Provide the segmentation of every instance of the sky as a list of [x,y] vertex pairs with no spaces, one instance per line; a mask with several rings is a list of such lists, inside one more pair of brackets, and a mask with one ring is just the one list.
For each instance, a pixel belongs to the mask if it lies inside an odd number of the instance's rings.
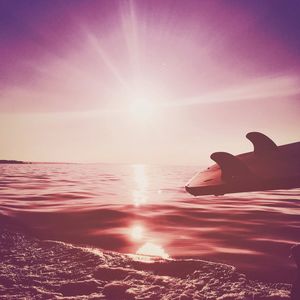
[[278,144],[300,141],[300,1],[252,0],[241,1],[155,0],[136,1],[132,0],[43,0],[0,0],[0,159],[15,159],[33,161],[66,162],[141,163],[192,165],[202,165],[210,162],[210,153],[217,151],[226,151],[235,154],[252,150],[252,144],[244,138],[247,132],[260,131],[268,135]]

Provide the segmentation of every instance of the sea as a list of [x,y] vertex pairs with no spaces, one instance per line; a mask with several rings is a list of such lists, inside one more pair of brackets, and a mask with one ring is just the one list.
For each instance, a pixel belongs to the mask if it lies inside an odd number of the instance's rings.
[[194,197],[185,191],[184,185],[202,166],[171,166],[132,164],[34,164],[1,164],[0,170],[0,299],[176,299],[180,300],[197,299],[225,300],[232,299],[289,299],[291,285],[296,275],[296,267],[290,256],[290,247],[300,242],[300,189],[230,194],[222,196],[210,196]]

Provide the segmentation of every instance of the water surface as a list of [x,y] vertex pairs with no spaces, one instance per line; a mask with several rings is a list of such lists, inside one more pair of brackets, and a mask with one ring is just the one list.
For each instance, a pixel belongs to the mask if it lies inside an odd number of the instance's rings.
[[300,241],[300,190],[262,192],[225,195],[220,197],[203,197],[195,198],[186,193],[183,187],[186,182],[200,168],[194,167],[94,164],[32,164],[28,165],[0,165],[0,214],[7,216],[32,236],[43,240],[64,241],[73,245],[95,247],[99,249],[110,250],[120,253],[155,255],[164,258],[184,258],[217,262],[233,265],[250,278],[271,282],[291,282],[294,275],[293,262],[288,258],[290,246]]

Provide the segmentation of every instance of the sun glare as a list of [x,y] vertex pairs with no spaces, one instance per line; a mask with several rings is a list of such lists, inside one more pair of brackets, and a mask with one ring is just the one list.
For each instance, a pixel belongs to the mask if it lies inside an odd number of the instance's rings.
[[137,119],[144,120],[148,120],[154,117],[154,115],[155,109],[153,103],[147,99],[145,99],[141,98],[141,99],[134,100],[131,104],[129,110],[132,116],[133,117]]
[[136,254],[141,255],[149,256],[153,257],[157,257],[165,259],[167,259],[170,257],[161,246],[158,245],[150,242],[147,242],[141,247],[137,250]]
[[148,201],[147,195],[148,183],[148,177],[146,165],[138,164],[137,165],[133,165],[134,179],[134,184],[135,188],[133,191],[133,202],[136,207],[140,206],[144,204]]
[[144,229],[143,227],[139,225],[137,225],[133,226],[130,230],[130,235],[133,240],[137,241],[142,239],[144,234]]

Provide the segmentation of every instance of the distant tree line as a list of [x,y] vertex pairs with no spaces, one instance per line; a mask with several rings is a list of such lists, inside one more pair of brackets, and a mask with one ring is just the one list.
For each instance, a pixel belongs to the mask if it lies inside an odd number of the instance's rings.
[[27,164],[28,162],[13,160],[0,160],[0,164]]

